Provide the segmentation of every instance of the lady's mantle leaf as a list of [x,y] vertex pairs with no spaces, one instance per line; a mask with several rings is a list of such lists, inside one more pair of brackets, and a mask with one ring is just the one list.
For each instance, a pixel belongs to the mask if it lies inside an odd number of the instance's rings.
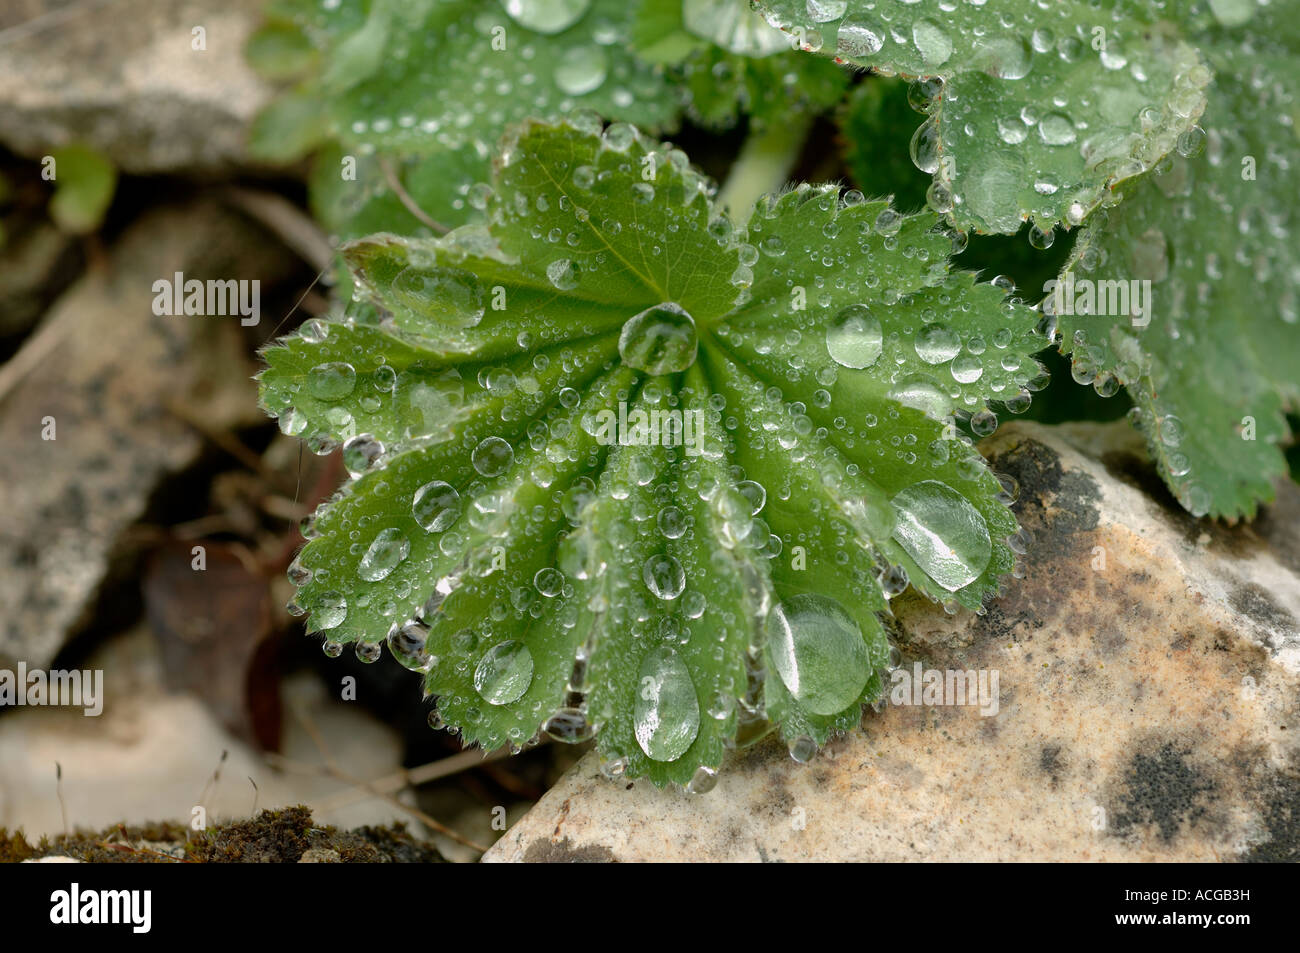
[[[625,0],[421,0],[346,0],[328,5],[315,0],[275,0],[268,29],[282,35],[288,22],[295,23],[320,54],[318,70],[303,81],[290,99],[315,105],[301,111],[320,137],[352,147],[408,156],[453,150],[477,143],[495,143],[507,124],[532,116],[552,116],[585,109],[655,130],[675,122],[678,105],[661,75],[628,51],[630,6]],[[254,131],[254,146],[280,158],[279,144],[291,130],[269,113]]]
[[756,6],[809,50],[886,73],[930,80],[929,117],[912,138],[912,155],[919,168],[934,175],[931,207],[947,213],[959,228],[1013,234],[1027,218],[1045,229],[1061,222],[1077,226],[1114,185],[1144,173],[1169,152],[1201,113],[1209,72],[1172,25],[1161,20],[1156,4],[1132,0],[1105,3],[1071,0],[1037,4],[998,0],[985,4],[909,4],[868,0],[758,0]]
[[1009,540],[1017,531],[1000,484],[952,422],[958,412],[978,431],[993,425],[986,401],[1022,402],[1039,372],[1032,312],[947,264],[953,241],[930,213],[908,216],[832,187],[802,189],[761,201],[748,228],[735,228],[712,203],[713,189],[675,149],[646,140],[628,125],[532,123],[522,126],[502,144],[485,224],[427,240],[378,235],[346,246],[360,293],[387,316],[379,327],[319,322],[267,353],[262,400],[286,428],[325,450],[341,441],[353,480],[317,514],[312,538],[293,567],[299,605],[332,652],[353,641],[362,657],[375,657],[384,638],[398,657],[423,673],[444,721],[484,747],[526,743],[540,727],[564,740],[597,734],[607,771],[704,787],[741,728],[765,716],[779,723],[797,755],[806,757],[880,693],[888,599],[908,585],[952,606],[978,607],[1015,563]]
[[1300,171],[1300,89],[1296,69],[1300,37],[1294,12],[1263,4],[1187,4],[1190,19],[1205,25],[1198,38],[1216,74],[1206,115],[1208,134],[1196,129],[1182,144],[1186,157],[1172,158],[1132,188],[1119,205],[1083,231],[1056,293],[1044,305],[1055,312],[1065,351],[1072,354],[1075,379],[1109,393],[1123,383],[1133,395],[1135,419],[1143,429],[1161,473],[1182,504],[1196,516],[1253,517],[1258,503],[1273,499],[1273,482],[1287,473],[1280,445],[1289,435],[1283,410],[1300,408],[1300,301],[1295,206]]

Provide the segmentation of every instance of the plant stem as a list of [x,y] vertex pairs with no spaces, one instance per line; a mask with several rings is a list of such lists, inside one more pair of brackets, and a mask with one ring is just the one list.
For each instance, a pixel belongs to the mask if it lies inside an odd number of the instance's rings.
[[763,194],[775,191],[786,183],[790,172],[803,149],[813,119],[807,116],[797,116],[783,125],[772,125],[760,133],[752,133],[744,144],[718,197],[719,203],[726,207],[737,224],[745,224],[751,215],[756,201]]

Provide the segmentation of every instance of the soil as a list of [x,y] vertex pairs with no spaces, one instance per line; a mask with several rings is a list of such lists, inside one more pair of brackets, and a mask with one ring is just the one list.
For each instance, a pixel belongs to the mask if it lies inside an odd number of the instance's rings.
[[116,825],[97,832],[82,831],[29,843],[22,832],[0,828],[0,863],[12,863],[52,856],[65,856],[88,862],[162,863],[285,863],[310,862],[371,863],[447,863],[434,846],[416,838],[402,824],[341,830],[313,825],[310,809],[301,806],[261,812],[257,817],[216,825],[198,833],[172,821],[141,825]]

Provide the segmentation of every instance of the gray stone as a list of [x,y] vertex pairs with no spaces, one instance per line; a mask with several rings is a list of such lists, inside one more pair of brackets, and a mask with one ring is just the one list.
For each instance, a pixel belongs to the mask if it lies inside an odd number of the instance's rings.
[[[0,10],[0,140],[16,153],[37,158],[64,144],[83,142],[103,151],[120,169],[137,174],[184,171],[210,174],[250,163],[246,156],[247,127],[253,117],[271,93],[243,59],[244,44],[261,17],[262,0],[177,0],[161,4],[152,0],[84,0],[72,3],[53,0],[25,0]],[[203,27],[206,50],[193,50],[194,29]]]
[[983,445],[995,468],[1020,480],[1018,516],[1035,535],[1022,571],[983,615],[952,616],[909,596],[897,601],[905,668],[998,672],[998,713],[984,718],[976,707],[891,704],[805,766],[792,762],[780,741],[765,742],[725,763],[715,790],[701,796],[601,778],[593,753],[583,759],[487,853],[485,861],[1027,861],[1297,860],[1300,846],[1300,490],[1288,482],[1259,521],[1233,529],[1193,519],[1177,507],[1144,459],[1140,444],[1126,424],[1051,428],[1021,423],[1006,426]]
[[186,278],[260,279],[263,302],[292,266],[290,255],[246,219],[212,202],[152,211],[138,220],[112,250],[108,267],[90,272],[54,304],[42,325],[0,372],[0,513],[6,514],[0,526],[0,668],[24,661],[33,668],[46,666],[83,618],[110,566],[113,548],[123,530],[140,517],[159,481],[194,461],[204,439],[173,411],[182,407],[213,430],[262,421],[238,315],[219,317],[153,315],[153,283],[182,271]]

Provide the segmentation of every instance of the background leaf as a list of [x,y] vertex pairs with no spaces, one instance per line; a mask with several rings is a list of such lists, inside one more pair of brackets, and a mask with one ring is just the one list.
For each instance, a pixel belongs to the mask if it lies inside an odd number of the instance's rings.
[[1127,190],[1122,202],[1083,231],[1062,276],[1078,281],[1081,295],[1089,283],[1150,281],[1150,314],[1086,314],[1058,314],[1063,351],[1071,355],[1076,379],[1106,391],[1125,384],[1135,403],[1134,419],[1145,433],[1160,472],[1182,504],[1196,516],[1253,517],[1258,503],[1274,498],[1273,482],[1287,473],[1280,444],[1290,437],[1283,410],[1297,408],[1300,388],[1295,359],[1300,342],[1299,262],[1293,244],[1300,150],[1296,130],[1300,112],[1295,66],[1300,44],[1294,17],[1275,7],[1242,5],[1219,8],[1220,24],[1211,7],[1187,3],[1187,16],[1203,27],[1199,39],[1216,73],[1206,114],[1207,132],[1196,131],[1183,145],[1188,157],[1175,157]]
[[931,203],[962,229],[1011,234],[1028,218],[1044,229],[1060,222],[1078,225],[1114,185],[1140,175],[1173,149],[1177,137],[1189,129],[1204,107],[1203,88],[1211,75],[1173,25],[1162,20],[1153,5],[1134,0],[1098,4],[1077,0],[1041,5],[1003,3],[935,5],[878,4],[870,0],[759,0],[757,6],[773,24],[793,34],[804,48],[854,64],[907,78],[931,78],[929,118],[913,136],[911,150],[918,167],[935,176]]

